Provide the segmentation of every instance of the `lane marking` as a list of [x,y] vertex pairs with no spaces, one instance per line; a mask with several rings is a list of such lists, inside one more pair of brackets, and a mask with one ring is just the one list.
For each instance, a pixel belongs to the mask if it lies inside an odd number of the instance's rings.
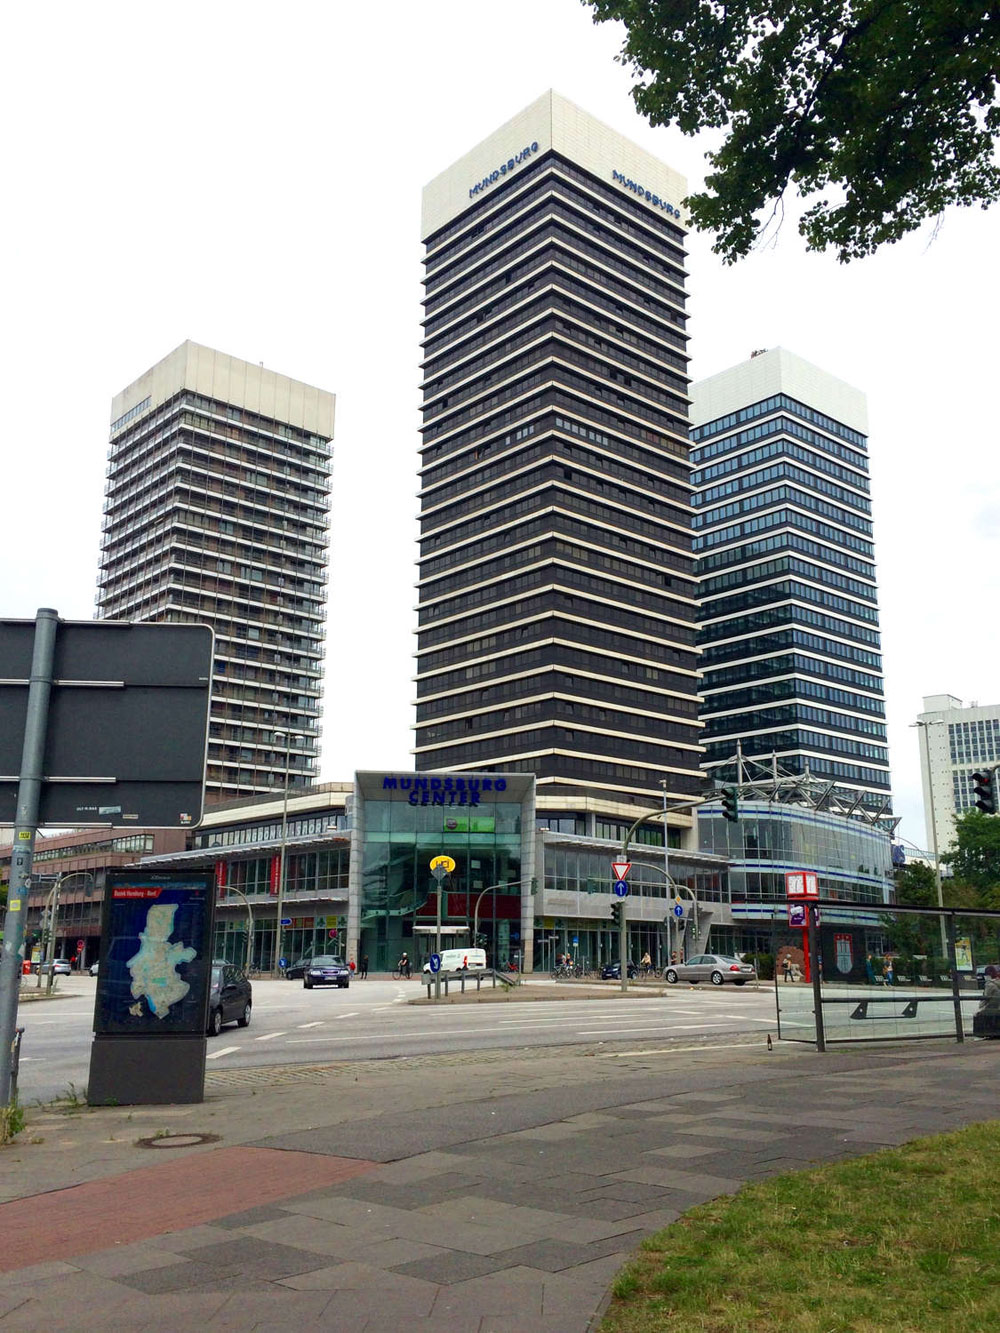
[[298,1029],[301,1030],[323,1026],[323,1021],[321,1020],[298,1025]]
[[[579,1031],[576,1035],[581,1036],[601,1036],[620,1035],[637,1032],[650,1031],[652,1027],[627,1027],[623,1028],[603,1028]],[[655,1030],[700,1030],[715,1027],[730,1027],[729,1023],[701,1023],[697,1024],[675,1025],[672,1029],[663,1024],[655,1024]]]
[[206,1058],[210,1060],[217,1059],[228,1054],[233,1053],[241,1049],[239,1046],[230,1046],[208,1053]]
[[256,1037],[255,1040],[259,1042],[272,1040],[286,1035],[286,1031],[277,1031]]

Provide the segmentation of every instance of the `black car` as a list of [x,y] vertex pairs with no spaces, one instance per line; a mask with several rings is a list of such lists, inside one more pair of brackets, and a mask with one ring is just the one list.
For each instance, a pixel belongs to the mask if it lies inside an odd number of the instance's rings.
[[303,985],[307,990],[319,985],[335,985],[341,988],[348,988],[350,983],[350,970],[340,957],[327,955],[314,957],[306,965],[303,975]]
[[284,977],[291,980],[304,978],[306,969],[312,960],[311,956],[304,956],[287,966],[284,971]]
[[238,967],[229,963],[213,962],[211,970],[208,1027],[209,1035],[218,1035],[224,1023],[235,1022],[241,1027],[247,1027],[250,1023],[252,1007],[252,987],[250,981]]
[[[617,961],[612,963],[608,963],[602,966],[600,973],[601,979],[608,979],[621,980],[621,969],[620,962]],[[630,960],[627,965],[627,978],[631,980],[638,976],[638,968],[636,964]]]

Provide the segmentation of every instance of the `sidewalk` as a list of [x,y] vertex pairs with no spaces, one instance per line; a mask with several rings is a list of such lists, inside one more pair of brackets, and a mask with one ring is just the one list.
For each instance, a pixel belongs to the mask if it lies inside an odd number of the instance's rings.
[[642,1239],[699,1202],[764,1177],[995,1117],[999,1045],[922,1042],[818,1054],[808,1048],[782,1045],[769,1052],[757,1038],[752,1045],[676,1042],[648,1052],[569,1048],[211,1073],[204,1105],[33,1113],[17,1145],[0,1151],[0,1330],[58,1328],[287,1330],[291,1327],[384,1333],[424,1329],[459,1333],[585,1333],[602,1308],[613,1276]]

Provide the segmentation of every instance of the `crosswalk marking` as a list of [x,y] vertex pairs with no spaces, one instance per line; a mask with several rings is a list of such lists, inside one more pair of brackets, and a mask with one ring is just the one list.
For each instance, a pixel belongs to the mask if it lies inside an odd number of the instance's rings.
[[217,1059],[228,1054],[238,1051],[240,1048],[236,1046],[230,1046],[208,1053],[206,1058],[210,1060]]

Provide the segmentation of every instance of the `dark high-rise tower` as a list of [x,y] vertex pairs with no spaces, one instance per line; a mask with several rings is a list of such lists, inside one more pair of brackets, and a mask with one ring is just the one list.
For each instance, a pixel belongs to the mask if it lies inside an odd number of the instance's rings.
[[317,765],[325,608],[333,394],[187,341],[119,394],[113,402],[97,605],[99,618],[209,623],[215,631],[215,659],[206,780],[209,801],[312,781]]
[[431,183],[424,192],[423,229],[426,251],[416,762],[418,769],[534,771],[541,805],[559,797],[572,810],[588,795],[609,809],[649,803],[651,793],[685,796],[698,788],[699,738],[689,467],[684,229],[679,208],[685,182],[666,166],[554,93],[546,94]]

